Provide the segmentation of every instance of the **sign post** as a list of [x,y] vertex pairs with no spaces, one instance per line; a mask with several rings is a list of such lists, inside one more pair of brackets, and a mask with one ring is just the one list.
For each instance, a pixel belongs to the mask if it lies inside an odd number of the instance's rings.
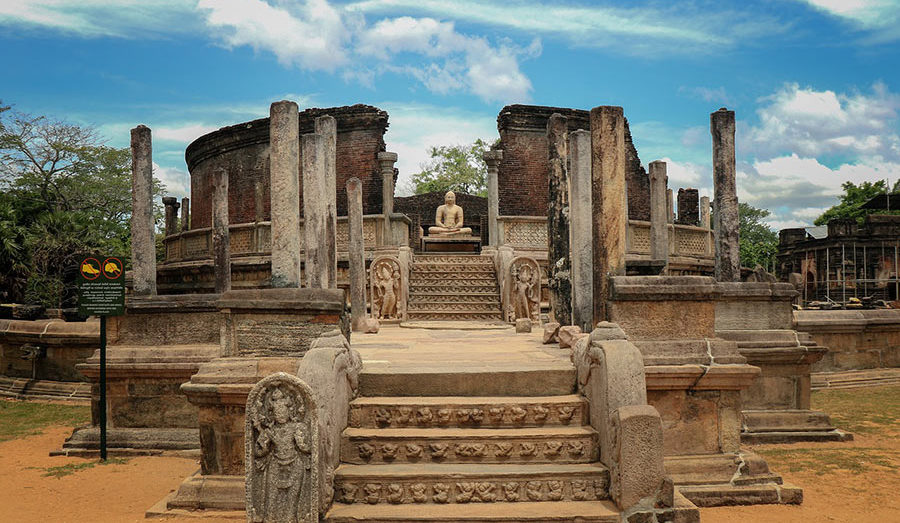
[[107,458],[107,449],[106,352],[106,316],[116,316],[124,314],[125,296],[125,276],[124,265],[118,257],[86,257],[80,262],[78,279],[79,295],[79,312],[85,315],[100,316],[100,363],[99,404],[98,408],[100,431],[100,458],[105,462]]

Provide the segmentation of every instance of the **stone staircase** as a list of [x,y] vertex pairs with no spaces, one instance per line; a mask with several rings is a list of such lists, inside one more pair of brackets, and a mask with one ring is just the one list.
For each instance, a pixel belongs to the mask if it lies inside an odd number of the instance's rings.
[[409,320],[469,320],[498,321],[502,320],[500,297],[496,274],[492,259],[488,256],[452,254],[415,255],[410,271],[409,300],[407,310]]
[[587,423],[587,403],[578,395],[565,394],[546,396],[373,396],[358,398],[351,403],[350,426],[345,430],[341,448],[342,462],[335,474],[335,503],[325,519],[333,523],[358,522],[418,522],[441,521],[489,522],[614,522],[620,515],[608,497],[609,472],[598,460],[597,434]]

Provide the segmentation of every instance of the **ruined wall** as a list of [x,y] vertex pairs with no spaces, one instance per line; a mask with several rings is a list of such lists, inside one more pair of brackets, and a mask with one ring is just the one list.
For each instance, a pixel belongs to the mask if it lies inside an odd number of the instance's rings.
[[[559,113],[568,118],[568,128],[570,132],[579,129],[590,130],[589,111],[566,108],[520,105],[511,105],[503,108],[497,118],[501,142],[499,148],[503,149],[504,154],[498,169],[499,215],[546,216],[548,201],[548,143],[546,133],[547,122],[552,113]],[[632,143],[630,130],[626,119],[625,135],[627,188],[629,196],[629,219],[649,220],[649,178],[640,163],[640,159]]]
[[[213,186],[213,174],[219,167],[229,171],[229,220],[232,224],[253,222],[258,216],[261,221],[270,220],[269,167],[268,163],[269,129],[268,117],[223,128],[199,138],[188,146],[185,156],[191,178],[191,229],[210,227]],[[382,181],[376,154],[385,150],[384,134],[388,126],[388,114],[373,106],[356,105],[345,107],[305,110],[300,112],[300,134],[314,132],[314,118],[327,114],[335,117],[337,124],[336,164],[337,174],[337,215],[346,215],[346,181],[351,177],[358,177],[362,183],[364,214],[382,213]]]

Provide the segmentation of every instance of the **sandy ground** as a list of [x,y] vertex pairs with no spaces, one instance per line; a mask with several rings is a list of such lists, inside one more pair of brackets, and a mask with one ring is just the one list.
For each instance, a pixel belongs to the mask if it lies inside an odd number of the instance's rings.
[[[144,511],[179,486],[181,480],[199,468],[195,459],[159,457],[132,458],[123,464],[113,464],[83,469],[61,478],[43,477],[46,468],[90,461],[78,458],[49,457],[48,452],[59,445],[72,429],[64,427],[51,427],[40,435],[0,443],[0,520],[14,522],[144,522]],[[900,437],[860,436],[850,443],[801,444],[803,449],[877,449],[878,456],[890,458],[894,468],[867,463],[862,474],[841,470],[817,472],[788,472],[790,457],[780,466],[771,459],[773,468],[782,472],[787,481],[804,488],[804,504],[800,506],[766,506],[709,508],[701,511],[703,523],[810,522],[900,522]],[[760,445],[756,450],[794,448],[783,445]],[[180,521],[166,518],[166,522]]]

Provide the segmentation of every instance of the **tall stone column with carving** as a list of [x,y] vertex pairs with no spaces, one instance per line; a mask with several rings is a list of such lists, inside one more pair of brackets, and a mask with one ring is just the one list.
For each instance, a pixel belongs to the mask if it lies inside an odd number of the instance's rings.
[[336,288],[336,282],[332,266],[336,261],[335,212],[336,206],[330,203],[337,197],[335,193],[327,194],[332,185],[328,179],[325,163],[326,149],[326,139],[322,134],[310,133],[302,135],[303,190],[304,224],[304,243],[306,258],[304,269],[308,288]]
[[382,234],[382,246],[394,246],[395,244],[393,237],[391,222],[391,217],[393,213],[394,193],[394,164],[398,158],[398,154],[391,152],[380,152],[377,154],[382,176],[382,207],[384,216]]
[[503,156],[503,150],[490,150],[483,153],[483,158],[487,166],[488,204],[488,229],[489,245],[493,247],[499,247],[499,226],[498,222],[499,210],[499,201],[498,168]]
[[715,275],[717,280],[727,282],[740,281],[739,236],[739,212],[736,188],[735,139],[735,112],[723,108],[711,114],[710,118],[713,147],[713,168],[715,204],[714,225],[716,241],[715,266]]
[[218,168],[214,174],[214,186],[212,224],[212,237],[215,286],[215,292],[220,294],[231,290],[231,270],[230,249],[228,188],[229,184],[228,173],[224,168]]
[[675,205],[674,194],[672,189],[666,189],[666,208],[667,212],[666,221],[670,224],[674,224],[675,212]]
[[334,289],[337,285],[337,268],[336,231],[337,206],[336,197],[337,193],[336,158],[336,121],[334,117],[327,115],[315,118],[315,132],[323,137],[324,172],[326,217],[326,229],[331,231],[326,258],[326,264],[328,287]]
[[351,308],[351,330],[356,331],[361,331],[365,329],[366,309],[366,275],[364,253],[362,192],[362,184],[358,178],[354,177],[349,179],[346,185],[348,204],[348,212],[349,242],[348,246]]
[[142,124],[131,130],[132,174],[132,199],[131,238],[133,285],[134,296],[156,295],[156,259],[153,214],[152,185],[152,151],[151,130]]
[[572,297],[572,323],[581,328],[583,332],[591,332],[593,318],[593,273],[592,269],[593,255],[592,203],[591,192],[591,132],[583,129],[569,133],[569,189],[570,245]]
[[547,129],[549,148],[549,170],[548,177],[549,185],[548,208],[548,254],[549,274],[548,283],[550,299],[550,319],[563,325],[570,325],[572,320],[571,311],[571,267],[569,247],[569,198],[568,161],[568,119],[560,114],[555,113],[549,118]]
[[288,100],[272,103],[270,110],[270,157],[271,259],[272,288],[300,288],[301,247],[300,228],[300,189],[299,114],[297,104]]
[[594,323],[608,319],[607,302],[609,294],[609,277],[625,274],[625,259],[627,220],[627,209],[625,167],[625,125],[623,108],[615,106],[601,106],[592,109],[590,113],[592,144],[592,185],[594,242],[594,279],[593,283]]
[[164,235],[169,236],[178,233],[178,212],[180,205],[175,197],[167,196],[169,197],[163,197],[162,200],[164,206],[165,226]]
[[667,215],[668,211],[667,196],[667,163],[662,161],[654,161],[649,164],[650,190],[650,211],[651,217],[650,240],[650,259],[667,265],[669,252],[668,225]]
[[708,196],[704,196],[700,198],[700,226],[704,228],[709,228],[711,224],[710,215],[710,200]]

